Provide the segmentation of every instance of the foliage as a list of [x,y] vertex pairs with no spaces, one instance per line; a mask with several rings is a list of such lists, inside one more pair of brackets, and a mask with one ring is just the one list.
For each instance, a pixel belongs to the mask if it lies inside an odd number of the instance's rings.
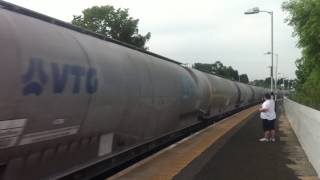
[[251,83],[252,85],[266,88],[268,87],[268,84],[264,81],[266,80],[261,79],[263,80],[255,80],[252,82]]
[[140,48],[147,49],[145,45],[148,40],[149,40],[151,36],[150,32],[145,35],[139,34],[138,25],[139,19],[135,19],[129,16],[128,9],[116,9],[112,6],[106,5],[108,6],[94,6],[90,8],[86,9],[82,11],[83,15],[74,15],[73,17],[72,24],[79,26],[92,31],[106,36],[129,44],[136,46]]
[[[295,80],[290,80],[281,78],[277,80],[277,89],[283,89],[288,90],[292,89],[294,84],[295,84]],[[270,88],[271,78],[269,77],[264,79],[259,80],[255,80],[252,82],[250,84],[261,87],[266,88]]]
[[231,80],[238,81],[240,76],[240,81],[244,83],[248,83],[249,81],[248,76],[245,74],[243,74],[239,76],[238,71],[234,69],[230,66],[224,66],[220,61],[216,61],[214,64],[196,63],[193,65],[193,69],[194,68],[207,73],[217,75]]
[[296,72],[297,79],[295,88],[296,92],[295,99],[304,104],[315,107],[320,109],[320,42],[320,0],[290,0],[282,4],[283,9],[289,13],[289,17],[286,19],[289,25],[293,26],[294,30],[294,34],[292,34],[298,38],[298,47],[302,49],[302,58],[296,60],[297,71]]
[[271,79],[270,81],[271,78],[269,77],[264,79],[259,80],[255,80],[250,84],[257,86],[265,88],[270,88]]
[[241,74],[239,78],[240,78],[240,82],[246,83],[247,85],[249,83],[249,79],[247,75],[248,74]]
[[320,68],[318,67],[315,68],[309,75],[304,84],[300,85],[298,90],[293,98],[297,101],[305,104],[320,110]]

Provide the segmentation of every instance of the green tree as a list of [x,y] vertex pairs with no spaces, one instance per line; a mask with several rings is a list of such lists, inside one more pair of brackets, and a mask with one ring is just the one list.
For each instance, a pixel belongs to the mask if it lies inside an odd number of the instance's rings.
[[253,85],[269,89],[270,88],[271,78],[270,77],[266,77],[268,78],[258,80],[254,80],[251,84],[253,84]]
[[204,72],[216,75],[232,80],[238,81],[239,79],[238,71],[234,69],[230,66],[225,66],[219,61],[217,61],[213,64],[195,63],[193,67],[194,68]]
[[199,63],[195,63],[193,66],[193,68],[197,69],[203,72],[211,74],[214,74],[213,69],[214,68],[213,64]]
[[268,85],[267,84],[265,81],[266,80],[260,79],[262,80],[254,80],[251,84],[255,86],[264,87],[262,88],[267,88]]
[[106,5],[108,6],[94,6],[90,8],[86,9],[82,11],[83,15],[74,15],[73,17],[72,24],[76,25],[81,27],[103,35],[135,46],[144,49],[149,49],[145,45],[147,41],[151,38],[151,33],[149,32],[145,35],[139,34],[138,25],[139,19],[135,19],[129,16],[128,9],[116,9],[112,6]]
[[271,84],[271,79],[272,78],[269,77],[265,78],[264,83],[265,87],[264,85],[265,88],[270,88]]
[[294,33],[292,34],[298,38],[298,47],[302,49],[302,57],[296,60],[297,71],[296,72],[297,79],[295,85],[296,93],[294,97],[297,100],[307,105],[320,109],[320,35],[320,0],[290,0],[282,4],[283,9],[289,13],[289,17],[287,19],[288,24],[294,28]]
[[241,74],[240,77],[240,82],[248,84],[249,83],[249,79],[247,75],[248,74]]

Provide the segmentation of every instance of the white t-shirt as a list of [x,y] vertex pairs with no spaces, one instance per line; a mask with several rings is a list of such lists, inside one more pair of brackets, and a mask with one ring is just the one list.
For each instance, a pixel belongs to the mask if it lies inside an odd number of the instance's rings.
[[262,108],[264,109],[268,109],[264,112],[261,112],[260,114],[260,118],[263,119],[272,120],[276,119],[275,107],[275,103],[274,101],[270,99],[271,100],[265,100],[263,104],[262,103]]

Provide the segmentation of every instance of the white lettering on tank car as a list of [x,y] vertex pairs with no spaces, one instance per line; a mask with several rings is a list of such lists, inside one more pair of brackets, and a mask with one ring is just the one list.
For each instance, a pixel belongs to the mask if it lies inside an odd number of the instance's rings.
[[52,121],[52,124],[56,125],[60,125],[65,123],[65,119],[56,119]]
[[16,143],[19,135],[21,135],[27,120],[28,119],[13,119],[15,120],[10,120],[0,121],[0,149],[7,148],[14,146]]
[[0,149],[8,148],[14,146],[18,138],[19,137],[9,137],[5,138],[1,138],[0,141]]
[[20,140],[19,145],[22,145],[34,143],[44,141],[50,140],[66,136],[72,135],[77,133],[80,127],[81,126],[70,126],[72,127],[68,127],[57,129],[44,131],[33,133],[23,135]]
[[0,137],[3,138],[11,137],[15,136],[19,136],[22,132],[23,128],[13,128],[11,129],[0,129]]
[[111,153],[112,149],[113,140],[114,134],[112,133],[108,133],[110,134],[105,134],[101,135],[100,140],[98,155],[99,156],[103,156],[109,153]]
[[13,128],[24,127],[25,124],[27,119],[13,119],[15,120],[10,120],[0,121],[0,129],[8,129]]

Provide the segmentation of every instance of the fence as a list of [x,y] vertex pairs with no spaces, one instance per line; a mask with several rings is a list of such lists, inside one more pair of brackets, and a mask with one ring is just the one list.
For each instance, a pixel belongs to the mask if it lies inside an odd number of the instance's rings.
[[309,160],[317,172],[318,176],[320,176],[320,111],[311,108],[297,103],[289,99],[285,98],[284,101],[284,106],[286,114],[290,123],[304,150],[307,155]]

